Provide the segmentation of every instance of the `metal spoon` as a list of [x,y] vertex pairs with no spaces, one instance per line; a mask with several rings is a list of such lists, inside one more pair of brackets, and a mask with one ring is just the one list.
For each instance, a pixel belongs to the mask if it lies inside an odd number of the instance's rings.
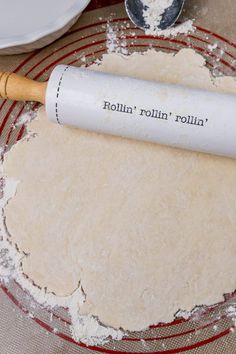
[[[133,23],[142,29],[147,29],[150,27],[145,21],[144,14],[145,6],[142,0],[125,0],[125,5],[127,13]],[[164,30],[174,25],[181,13],[184,5],[185,0],[173,0],[173,2],[171,6],[165,10],[165,11],[162,16],[160,23],[157,27],[158,29],[163,30]]]

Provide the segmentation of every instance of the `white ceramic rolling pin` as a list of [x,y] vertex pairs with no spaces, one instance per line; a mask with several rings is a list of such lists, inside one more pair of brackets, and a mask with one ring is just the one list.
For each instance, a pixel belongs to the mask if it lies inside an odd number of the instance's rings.
[[65,65],[59,65],[53,70],[48,83],[41,83],[10,73],[0,73],[0,97],[5,98],[27,101],[31,100],[40,102],[46,105],[46,111],[49,119],[55,123],[77,127],[88,130],[173,146],[181,148],[221,155],[236,157],[236,95],[211,92],[203,90],[187,88],[179,85],[173,85],[150,81],[140,80],[123,76],[118,76]]

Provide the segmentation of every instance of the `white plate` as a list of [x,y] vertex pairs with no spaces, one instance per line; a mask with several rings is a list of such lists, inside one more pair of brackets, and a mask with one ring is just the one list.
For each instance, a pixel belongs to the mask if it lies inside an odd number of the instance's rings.
[[88,4],[90,0],[0,0],[0,54],[9,54],[20,53],[36,49],[46,45],[58,38],[70,28],[84,9]]

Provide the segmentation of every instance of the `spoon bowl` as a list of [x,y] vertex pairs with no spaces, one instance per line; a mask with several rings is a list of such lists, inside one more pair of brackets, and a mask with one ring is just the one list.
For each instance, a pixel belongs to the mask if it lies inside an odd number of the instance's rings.
[[[147,24],[145,20],[144,14],[146,7],[143,2],[142,0],[125,0],[125,5],[127,13],[129,17],[134,24],[140,28],[145,30],[150,28],[150,25]],[[173,0],[173,3],[166,9],[162,15],[162,18],[158,25],[158,19],[157,20],[157,29],[164,30],[174,25],[181,13],[184,5],[185,0]],[[158,14],[157,13],[157,18],[158,18]]]

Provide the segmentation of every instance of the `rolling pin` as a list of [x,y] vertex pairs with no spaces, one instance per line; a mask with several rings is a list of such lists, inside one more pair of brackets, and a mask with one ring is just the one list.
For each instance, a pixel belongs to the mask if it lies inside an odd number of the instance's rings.
[[143,80],[94,71],[88,69],[62,65],[58,65],[52,72],[48,82],[39,82],[10,73],[0,72],[0,98],[24,101],[35,101],[45,104],[49,120],[58,124],[67,125],[101,133],[116,135],[128,138],[168,145],[175,147],[231,157],[236,157],[236,95],[212,92],[204,90],[189,88],[183,86]]

